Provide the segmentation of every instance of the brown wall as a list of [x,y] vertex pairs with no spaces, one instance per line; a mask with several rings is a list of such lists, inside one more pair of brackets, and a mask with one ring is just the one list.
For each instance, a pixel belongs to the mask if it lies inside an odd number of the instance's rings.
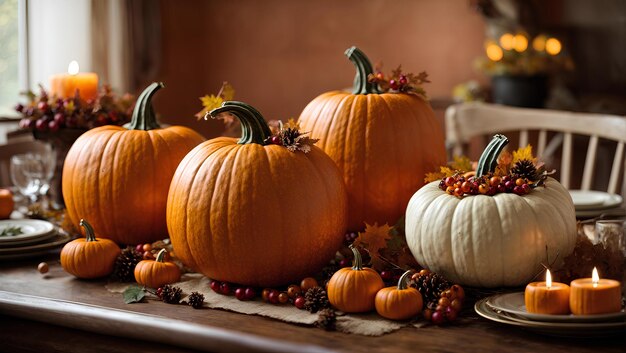
[[353,44],[364,50],[373,62],[384,60],[386,72],[401,64],[409,72],[428,71],[432,82],[425,87],[432,98],[450,97],[453,85],[479,76],[472,68],[472,60],[483,53],[484,25],[481,17],[470,9],[467,0],[318,0],[314,1],[282,0],[181,1],[161,0],[162,34],[163,38],[161,76],[167,87],[154,101],[164,123],[190,125],[208,137],[217,135],[222,127],[220,121],[196,122],[192,115],[201,109],[198,97],[218,90],[223,80],[231,82],[236,90],[236,98],[256,106],[268,119],[284,119],[297,116],[308,102],[322,92],[351,86],[355,70],[342,52]]

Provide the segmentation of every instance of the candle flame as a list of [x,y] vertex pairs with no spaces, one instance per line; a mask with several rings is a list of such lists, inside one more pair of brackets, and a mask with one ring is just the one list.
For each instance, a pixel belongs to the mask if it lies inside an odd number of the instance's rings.
[[597,286],[599,282],[599,275],[596,267],[595,266],[592,272],[592,279],[593,287],[597,287]]
[[77,61],[75,60],[74,60],[70,62],[68,66],[68,72],[70,75],[74,75],[78,74],[79,70],[79,65]]
[[546,272],[546,286],[547,288],[551,288],[552,284],[552,279],[551,274],[549,270],[549,268]]

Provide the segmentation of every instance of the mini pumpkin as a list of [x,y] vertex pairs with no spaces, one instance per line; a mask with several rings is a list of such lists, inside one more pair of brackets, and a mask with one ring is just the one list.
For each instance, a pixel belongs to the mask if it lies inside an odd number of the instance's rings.
[[[408,246],[419,264],[435,272],[440,273],[453,282],[465,285],[482,287],[518,286],[527,284],[542,268],[542,263],[546,261],[546,248],[551,256],[559,255],[562,259],[573,251],[577,238],[575,210],[570,194],[559,182],[548,177],[543,187],[538,187],[522,197],[512,193],[499,193],[493,196],[476,195],[459,198],[448,194],[439,188],[439,181],[432,182],[420,189],[411,199],[406,211],[406,236]],[[496,135],[480,157],[477,175],[495,170],[498,156],[506,144],[502,135]]]
[[170,237],[177,256],[187,266],[215,280],[252,286],[269,287],[287,284],[318,272],[327,264],[341,244],[346,228],[347,215],[346,192],[340,173],[333,161],[319,148],[312,146],[308,154],[300,151],[291,152],[285,146],[269,143],[270,129],[260,113],[254,108],[244,103],[229,101],[209,113],[214,116],[225,113],[232,114],[241,121],[242,136],[240,140],[224,137],[212,139],[196,147],[181,162],[172,180],[167,205],[167,218]]
[[66,244],[62,249],[60,255],[60,260],[62,268],[67,272],[79,278],[87,279],[103,277],[112,273],[117,256],[121,253],[119,246],[111,240],[102,238],[97,238],[93,228],[86,220],[81,219],[79,223],[85,230],[85,238],[76,239]]
[[164,261],[164,258],[167,252],[166,249],[161,249],[157,255],[155,260],[142,260],[135,266],[134,274],[136,282],[147,287],[154,288],[158,288],[164,285],[174,283],[180,281],[181,273],[179,268],[174,262]]
[[422,311],[423,305],[423,300],[420,292],[416,289],[411,287],[407,287],[407,282],[412,270],[408,270],[400,278],[397,286],[386,287],[378,291],[375,298],[375,306],[378,314],[388,319],[395,320],[406,320],[417,316]]
[[320,139],[319,146],[335,161],[342,173],[348,191],[349,219],[348,227],[350,231],[363,230],[364,223],[395,224],[404,213],[409,199],[423,184],[425,173],[434,170],[446,162],[446,155],[443,132],[429,103],[415,94],[397,93],[381,93],[376,83],[369,82],[368,76],[373,74],[372,65],[364,53],[355,46],[345,52],[357,69],[353,92],[333,91],[321,94],[305,107],[299,118],[303,130]]
[[14,209],[14,205],[13,194],[9,189],[0,189],[0,219],[5,219],[9,218]]
[[363,267],[360,251],[351,245],[350,246],[354,256],[353,265],[351,268],[343,268],[337,271],[328,282],[327,291],[330,304],[340,310],[347,313],[353,313],[366,312],[374,310],[376,293],[385,286],[378,272],[370,268]]
[[137,100],[131,122],[123,127],[112,125],[99,127],[88,131],[79,137],[69,150],[63,167],[62,184],[63,194],[68,216],[75,223],[81,215],[89,215],[91,223],[107,237],[121,244],[133,244],[150,242],[168,237],[166,222],[166,202],[170,182],[178,164],[189,151],[205,139],[197,133],[187,127],[175,126],[160,128],[151,104],[152,97],[164,84],[154,82],[144,90]]

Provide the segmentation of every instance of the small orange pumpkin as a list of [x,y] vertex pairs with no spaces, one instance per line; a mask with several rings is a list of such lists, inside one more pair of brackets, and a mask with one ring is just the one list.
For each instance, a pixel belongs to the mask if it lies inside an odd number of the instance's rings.
[[404,320],[412,318],[416,316],[422,311],[423,305],[423,300],[420,292],[416,289],[411,287],[407,287],[407,279],[412,270],[409,270],[404,273],[399,280],[397,286],[386,287],[382,289],[376,294],[375,305],[377,313],[383,317],[394,320]]
[[13,196],[12,192],[8,189],[0,189],[0,219],[5,219],[9,218],[14,208],[14,203]]
[[134,271],[135,280],[140,284],[152,288],[158,288],[164,285],[180,281],[181,273],[176,263],[170,262],[165,262],[164,257],[166,253],[166,249],[161,249],[157,255],[156,260],[143,260],[138,263]]
[[121,251],[117,244],[110,240],[102,238],[96,238],[95,233],[91,225],[86,220],[81,219],[79,225],[84,227],[86,237],[74,240],[66,244],[61,251],[60,256],[61,265],[65,271],[79,278],[89,279],[101,277],[109,275],[113,270],[115,261]]
[[382,279],[376,271],[370,268],[363,267],[361,255],[356,248],[351,245],[349,246],[354,255],[353,268],[342,268],[333,275],[329,281],[327,290],[329,301],[334,307],[344,312],[349,313],[367,312],[374,310],[376,293],[385,286]]

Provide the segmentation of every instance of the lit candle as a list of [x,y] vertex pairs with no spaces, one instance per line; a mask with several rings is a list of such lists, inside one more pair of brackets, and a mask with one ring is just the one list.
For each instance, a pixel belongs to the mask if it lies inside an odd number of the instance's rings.
[[621,311],[621,284],[619,281],[607,279],[600,279],[596,267],[593,268],[592,278],[587,278],[577,279],[571,282],[570,305],[571,312],[576,315],[601,314],[617,312]]
[[62,98],[70,98],[75,96],[77,89],[80,96],[83,100],[95,99],[97,95],[98,83],[98,76],[94,73],[79,73],[79,67],[77,61],[73,61],[68,65],[68,74],[58,74],[50,77],[50,95]]
[[570,296],[570,288],[568,285],[561,283],[552,281],[551,274],[549,270],[546,271],[546,282],[532,282],[527,285],[525,291],[525,303],[526,309],[529,313],[546,314],[569,314],[570,310],[569,304]]

